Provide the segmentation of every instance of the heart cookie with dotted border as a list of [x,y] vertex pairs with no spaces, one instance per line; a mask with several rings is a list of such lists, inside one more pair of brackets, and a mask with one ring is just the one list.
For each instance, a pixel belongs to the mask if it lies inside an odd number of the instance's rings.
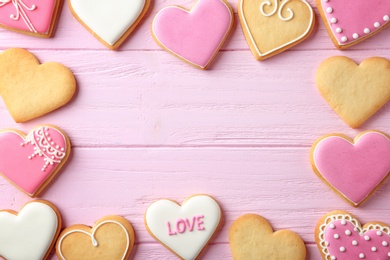
[[341,56],[335,56],[323,61],[317,70],[316,77],[316,84],[319,91],[322,96],[339,116],[352,128],[357,128],[374,114],[384,105],[390,100],[390,61],[384,58],[376,57],[366,59],[359,65],[347,57]]
[[319,250],[324,260],[347,259],[388,259],[390,256],[390,227],[386,224],[379,222],[372,222],[366,223],[363,227],[358,221],[355,216],[345,211],[338,210],[329,213],[322,217],[318,222],[315,231],[315,239]]
[[282,52],[298,44],[306,39],[311,33],[314,27],[315,21],[315,17],[312,7],[304,0],[240,0],[238,6],[238,13],[242,29],[245,37],[253,54],[257,60],[263,60]]
[[306,248],[302,239],[295,233],[289,230],[281,230],[274,232],[269,222],[261,216],[253,214],[247,214],[241,216],[233,222],[229,232],[229,240],[230,246],[234,260],[261,259],[283,259],[306,260]]
[[132,226],[128,220],[120,216],[107,216],[97,221],[93,228],[83,225],[75,225],[68,227],[62,231],[57,241],[56,248],[56,253],[59,259],[65,260],[77,260],[81,259],[86,260],[96,260],[119,259],[128,259],[133,247],[135,240],[135,234]]
[[335,46],[340,49],[346,49],[374,35],[379,32],[390,24],[390,2],[385,0],[374,0],[370,1],[362,0],[316,0],[316,4],[330,36]]

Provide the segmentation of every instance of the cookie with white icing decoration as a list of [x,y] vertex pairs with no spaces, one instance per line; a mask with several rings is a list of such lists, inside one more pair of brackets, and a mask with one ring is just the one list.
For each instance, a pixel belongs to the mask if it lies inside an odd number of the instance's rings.
[[69,8],[74,16],[84,27],[109,49],[115,50],[123,43],[134,30],[148,10],[151,0],[107,0],[103,1],[91,0],[68,0]]
[[51,251],[60,232],[62,223],[61,216],[58,210],[54,205],[47,201],[41,200],[36,200],[25,204],[19,213],[11,210],[6,210],[0,211],[0,257],[11,260],[14,259],[48,259]]
[[369,222],[361,226],[361,225],[354,215],[342,210],[337,210],[324,215],[318,222],[315,229],[315,239],[319,250],[324,260],[349,259],[389,259],[390,255],[390,229],[389,225],[379,222]]
[[241,216],[233,222],[229,232],[229,240],[230,246],[234,260],[268,259],[283,259],[306,260],[306,248],[302,239],[295,233],[289,230],[281,230],[274,232],[269,222],[264,218],[255,214],[246,214]]
[[206,69],[210,64],[221,48],[229,34],[232,28],[234,19],[234,13],[229,3],[225,0],[198,0],[190,10],[177,6],[169,6],[162,9],[156,14],[152,24],[152,34],[156,42],[163,48],[188,63],[200,69]]
[[388,135],[378,131],[365,131],[360,134],[353,140],[341,134],[332,134],[326,135],[318,139],[312,146],[310,156],[312,168],[319,178],[325,182],[331,189],[353,206],[357,207],[367,199],[385,180],[388,176],[390,171],[390,139]]
[[71,153],[71,148],[70,141],[66,134],[59,128],[51,125],[41,125],[31,130],[26,136],[24,133],[14,129],[0,130],[0,174],[22,191],[32,197],[38,196],[52,180],[60,170],[66,163]]
[[72,72],[62,64],[54,62],[49,62],[41,64],[35,56],[26,50],[17,48],[13,48],[7,50],[0,54],[0,93],[8,110],[13,118],[17,122],[25,122],[44,115],[57,109],[68,103],[74,95],[76,88],[76,81]]
[[240,0],[238,4],[238,13],[242,29],[252,53],[257,60],[264,60],[282,52],[298,44],[306,39],[311,33],[314,27],[315,21],[315,16],[313,10],[309,4],[304,0]]
[[59,15],[61,4],[61,0],[0,0],[0,27],[10,30],[29,35],[38,37],[47,38],[51,37],[53,35],[55,26]]
[[109,259],[118,260],[123,260],[128,259],[134,244],[135,238],[133,227],[128,220],[120,216],[106,216],[96,222],[93,228],[83,225],[73,225],[63,230],[58,238],[56,246],[56,253],[59,259],[64,260],[105,260]]
[[363,0],[316,0],[316,4],[329,34],[335,46],[340,49],[346,49],[374,35],[379,32],[390,24],[390,2],[386,0],[373,0],[369,1]]
[[145,224],[150,235],[182,259],[190,260],[197,259],[211,239],[219,227],[222,219],[221,210],[217,202],[209,196],[205,195],[196,195],[189,198],[180,205],[173,201],[165,199],[156,201],[149,206],[145,214]]
[[352,128],[357,128],[374,114],[384,105],[390,100],[390,61],[384,58],[376,57],[369,58],[358,64],[347,57],[341,56],[335,56],[323,61],[317,70],[316,77],[316,82],[318,90],[323,97],[338,115]]

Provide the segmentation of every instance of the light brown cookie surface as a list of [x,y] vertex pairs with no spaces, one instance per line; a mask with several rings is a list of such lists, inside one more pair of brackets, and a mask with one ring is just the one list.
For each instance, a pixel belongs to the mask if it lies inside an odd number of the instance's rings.
[[319,91],[323,97],[338,115],[352,128],[357,128],[381,108],[390,98],[390,63],[387,59],[378,57],[368,58],[358,65],[352,60],[347,57],[341,56],[334,56],[322,62],[316,73],[316,83]]
[[71,71],[62,64],[51,62],[40,64],[36,57],[25,49],[12,48],[7,50],[0,54],[0,93],[8,110],[16,122],[25,122],[46,114],[63,106],[69,102],[75,93],[76,87],[76,81]]
[[282,230],[274,232],[268,221],[259,215],[251,214],[243,215],[233,222],[229,232],[229,242],[233,257],[236,260],[254,260],[263,259],[274,260],[285,259],[304,260],[306,257],[306,248],[304,243],[300,237],[294,232],[287,230]]

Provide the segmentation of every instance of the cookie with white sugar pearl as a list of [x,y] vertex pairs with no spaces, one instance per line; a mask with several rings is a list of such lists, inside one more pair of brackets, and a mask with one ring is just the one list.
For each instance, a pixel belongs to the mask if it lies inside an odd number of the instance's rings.
[[355,216],[345,211],[338,210],[325,214],[318,222],[315,229],[315,241],[324,260],[351,259],[388,259],[390,256],[390,229],[389,225],[379,222],[371,222],[367,223],[362,226]]

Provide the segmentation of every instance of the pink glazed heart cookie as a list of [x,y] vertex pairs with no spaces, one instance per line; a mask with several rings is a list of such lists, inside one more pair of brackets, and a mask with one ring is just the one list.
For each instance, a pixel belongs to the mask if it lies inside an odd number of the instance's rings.
[[340,49],[345,49],[354,45],[374,35],[389,25],[390,17],[390,2],[386,0],[334,0],[316,0],[316,4],[330,36],[336,47]]
[[376,131],[365,131],[352,140],[345,136],[340,134],[332,134],[323,136],[314,143],[311,149],[311,164],[314,171],[330,188],[352,205],[356,207],[366,200],[384,181],[390,171],[390,139],[386,134]]
[[55,126],[46,125],[42,125],[35,128],[26,136],[21,132],[17,130],[4,130],[0,131],[0,173],[13,184],[28,195],[35,198],[48,184],[52,180],[69,158],[71,151],[70,141],[64,132]]
[[61,0],[0,0],[0,27],[21,33],[44,38],[48,38],[52,36],[61,4]]
[[232,27],[234,18],[231,6],[224,0],[198,0],[198,2],[194,5],[190,11],[177,6],[172,6],[166,7],[159,11],[153,20],[152,29],[153,37],[160,46],[187,62],[201,69],[206,69],[216,55],[226,39]]
[[315,240],[324,260],[355,259],[389,259],[390,255],[390,227],[386,224],[379,222],[371,222],[367,223],[362,227],[357,219],[351,214],[345,211],[338,210],[329,213],[322,217],[318,222],[315,231]]

